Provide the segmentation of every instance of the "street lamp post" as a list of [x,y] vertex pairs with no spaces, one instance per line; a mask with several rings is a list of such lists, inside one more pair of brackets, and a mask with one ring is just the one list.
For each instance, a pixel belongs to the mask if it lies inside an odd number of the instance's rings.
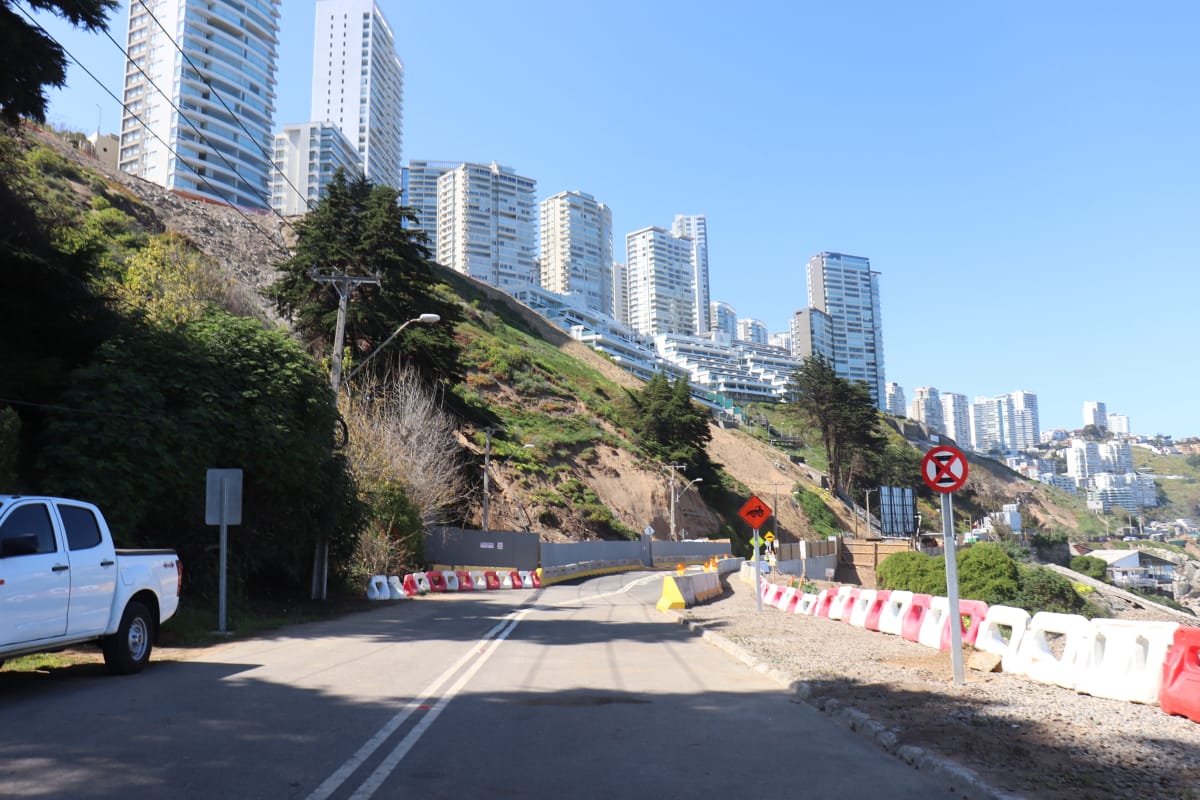
[[676,541],[676,502],[691,486],[702,481],[702,477],[694,479],[687,484],[677,493],[674,491],[675,479],[675,468],[672,466],[672,473],[670,513],[670,537],[671,541]]
[[409,320],[400,325],[390,336],[369,354],[347,375],[346,380],[347,383],[377,354],[391,343],[405,328],[414,323],[431,324],[437,324],[440,320],[440,315],[432,313],[423,313],[417,317]]

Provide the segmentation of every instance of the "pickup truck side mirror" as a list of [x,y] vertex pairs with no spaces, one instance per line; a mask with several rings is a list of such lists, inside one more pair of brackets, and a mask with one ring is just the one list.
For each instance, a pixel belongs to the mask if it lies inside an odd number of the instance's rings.
[[15,556],[33,555],[39,552],[37,534],[9,535],[0,540],[0,558],[5,558]]

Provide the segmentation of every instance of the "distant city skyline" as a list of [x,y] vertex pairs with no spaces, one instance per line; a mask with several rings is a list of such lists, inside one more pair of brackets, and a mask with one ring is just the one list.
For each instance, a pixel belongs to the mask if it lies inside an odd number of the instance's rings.
[[[614,239],[698,209],[706,214],[711,301],[723,302],[781,334],[805,302],[804,263],[815,252],[863,253],[880,274],[886,379],[911,389],[924,384],[972,398],[1023,387],[1038,394],[1043,428],[1079,428],[1081,402],[1100,396],[1139,433],[1200,434],[1193,398],[1200,394],[1200,376],[1178,357],[1195,336],[1186,304],[1200,293],[1198,202],[1200,167],[1190,134],[1200,123],[1200,109],[1186,103],[1200,59],[1188,36],[1200,25],[1200,7],[1180,1],[1157,4],[1154,11],[1065,0],[1049,6],[1024,0],[992,7],[935,2],[914,6],[815,4],[756,7],[734,17],[695,13],[695,3],[623,1],[580,7],[546,2],[425,4],[380,0],[404,66],[404,156],[505,164],[538,183],[535,203],[563,191],[585,191],[612,208]],[[310,115],[314,5],[281,5],[277,96],[271,134]],[[49,121],[83,131],[116,129],[121,107],[73,65],[66,90],[50,92]],[[87,35],[41,11],[48,30],[119,98],[124,88],[124,57],[103,35]],[[712,114],[698,115],[695,91],[683,102],[664,102],[664,92],[685,78],[715,102]],[[128,3],[110,17],[110,31],[121,41]],[[806,32],[803,58],[795,50],[795,31]],[[855,41],[855,58],[843,59],[845,41]],[[435,32],[456,30],[454,48]]]

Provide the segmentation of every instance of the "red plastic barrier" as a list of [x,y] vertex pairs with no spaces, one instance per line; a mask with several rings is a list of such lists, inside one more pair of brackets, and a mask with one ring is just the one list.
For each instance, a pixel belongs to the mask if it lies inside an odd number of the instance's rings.
[[883,608],[890,597],[891,590],[879,590],[872,605],[868,610],[865,621],[864,627],[870,630],[879,631],[879,622]]
[[840,621],[849,624],[855,606],[861,593],[861,589],[856,587],[849,590],[840,600],[842,604]]
[[904,639],[914,642],[918,642],[923,619],[931,606],[932,596],[927,594],[914,594],[912,602],[901,621],[901,632]]
[[798,588],[797,588],[783,609],[784,613],[793,614],[796,607],[803,596],[803,590]]
[[828,618],[830,607],[837,594],[837,588],[826,588],[819,592],[813,615],[819,617],[823,617]]
[[492,590],[496,590],[500,588],[500,581],[496,571],[485,571],[484,575],[487,589]]
[[523,588],[523,583],[519,573],[517,570],[512,570],[509,574],[512,584],[512,589],[518,589]]
[[541,580],[539,571],[535,570],[530,572],[530,577],[533,588],[541,588]]
[[[963,644],[974,645],[981,625],[987,614],[988,606],[984,601],[960,599],[959,604],[961,640]],[[951,646],[951,630],[948,624],[943,630],[940,649],[949,650]],[[966,625],[962,624],[961,617],[969,617],[970,621]]]
[[420,592],[420,588],[417,584],[415,574],[406,574],[402,583],[403,590],[407,596],[412,597],[418,595]]
[[441,571],[430,571],[425,573],[426,577],[429,582],[432,592],[445,592],[449,590],[444,576]]
[[770,588],[764,592],[763,603],[773,607],[777,605],[787,587],[781,584],[767,584]]
[[456,571],[456,575],[458,579],[459,591],[473,591],[473,582],[470,573],[466,571]]
[[1172,646],[1163,665],[1163,678],[1159,698],[1162,710],[1167,714],[1183,716],[1200,724],[1200,629],[1180,627],[1175,633]]

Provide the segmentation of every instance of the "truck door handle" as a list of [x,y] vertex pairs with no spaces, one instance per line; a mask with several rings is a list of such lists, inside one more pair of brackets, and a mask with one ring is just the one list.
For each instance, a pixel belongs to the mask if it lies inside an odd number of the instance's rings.
[[52,567],[52,571],[56,572],[60,572],[65,571],[69,569],[69,565],[57,565]]
[[104,567],[108,567],[113,565],[116,562],[112,560],[107,560],[100,562],[100,566]]

